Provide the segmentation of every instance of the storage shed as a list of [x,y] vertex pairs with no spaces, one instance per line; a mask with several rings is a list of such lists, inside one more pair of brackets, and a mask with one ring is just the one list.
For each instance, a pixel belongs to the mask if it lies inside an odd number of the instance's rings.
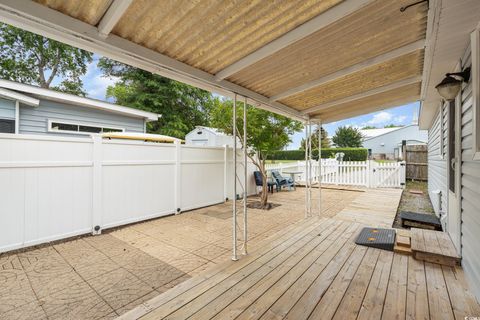
[[[233,145],[233,137],[222,132],[218,129],[204,126],[198,126],[186,135],[185,140],[187,145],[208,146],[222,146],[226,145],[231,146]],[[239,139],[236,143],[240,144]]]

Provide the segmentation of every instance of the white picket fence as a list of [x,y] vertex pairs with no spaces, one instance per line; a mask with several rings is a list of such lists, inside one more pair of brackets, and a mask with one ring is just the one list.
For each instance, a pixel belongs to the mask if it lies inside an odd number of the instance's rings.
[[[405,185],[405,163],[401,162],[379,163],[371,160],[365,161],[337,161],[334,159],[322,159],[322,184],[362,186],[372,188],[403,188]],[[276,170],[280,171],[283,175],[288,175],[295,171],[295,180],[303,184],[305,180],[305,160],[291,163],[272,163],[265,165],[268,171]],[[318,161],[312,161],[312,174],[314,183],[318,182]]]

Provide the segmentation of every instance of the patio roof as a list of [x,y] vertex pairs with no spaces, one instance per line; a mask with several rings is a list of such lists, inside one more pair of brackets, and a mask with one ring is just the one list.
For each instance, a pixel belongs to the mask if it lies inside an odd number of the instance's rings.
[[401,12],[399,8],[414,3],[410,0],[319,0],[274,2],[262,1],[227,2],[223,1],[166,1],[128,0],[66,1],[44,0],[28,1],[0,0],[0,20],[33,32],[181,81],[228,96],[234,93],[247,97],[253,105],[298,119],[321,119],[324,123],[418,100],[420,96],[423,68],[428,5],[426,1]]

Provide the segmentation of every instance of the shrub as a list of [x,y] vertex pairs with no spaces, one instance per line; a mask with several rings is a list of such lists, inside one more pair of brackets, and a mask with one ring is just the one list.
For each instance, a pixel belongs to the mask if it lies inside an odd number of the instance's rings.
[[[367,149],[363,148],[326,148],[321,150],[322,154],[322,158],[334,158],[335,154],[341,152],[345,154],[343,159],[346,161],[363,161],[367,160],[368,154]],[[305,150],[283,150],[281,151],[277,151],[268,156],[269,160],[305,160]],[[314,159],[318,159],[318,149],[312,150],[312,155]]]

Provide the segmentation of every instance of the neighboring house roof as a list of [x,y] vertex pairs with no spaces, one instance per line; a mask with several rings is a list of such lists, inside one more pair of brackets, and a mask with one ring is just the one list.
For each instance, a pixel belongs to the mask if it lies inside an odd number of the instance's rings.
[[402,128],[404,127],[395,127],[393,128],[388,128],[368,129],[360,129],[360,131],[363,136],[365,140],[385,134]]
[[[2,96],[20,101],[29,105],[38,105],[30,95],[48,100],[61,102],[79,106],[87,107],[114,113],[126,115],[139,118],[143,118],[149,121],[156,121],[161,115],[128,107],[122,106],[99,100],[81,97],[74,95],[34,86],[0,79],[0,96]],[[20,94],[19,92],[27,93],[27,95]]]
[[[418,127],[419,126],[415,124],[411,124],[406,126],[393,128],[384,128],[387,129],[394,129],[389,131],[388,131],[373,137],[368,138],[363,141],[365,141],[385,135],[386,135],[394,131],[401,130],[414,126],[414,127]],[[370,130],[374,130],[376,129],[372,129]],[[418,140],[416,141],[420,141],[422,140]],[[420,129],[419,130],[420,132]]]

